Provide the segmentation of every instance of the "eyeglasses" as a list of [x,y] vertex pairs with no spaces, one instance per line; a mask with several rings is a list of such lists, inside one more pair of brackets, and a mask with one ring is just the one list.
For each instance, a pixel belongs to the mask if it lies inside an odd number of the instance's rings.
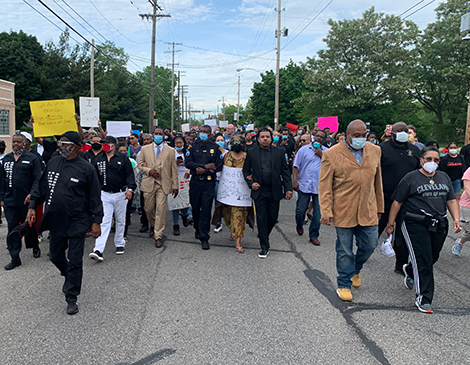
[[427,157],[422,159],[427,162],[432,162],[439,163],[440,161],[440,159],[438,158]]
[[305,139],[301,139],[301,142],[309,142],[309,140]]
[[61,141],[57,141],[57,145],[60,147],[68,145],[70,145],[74,144],[73,142]]

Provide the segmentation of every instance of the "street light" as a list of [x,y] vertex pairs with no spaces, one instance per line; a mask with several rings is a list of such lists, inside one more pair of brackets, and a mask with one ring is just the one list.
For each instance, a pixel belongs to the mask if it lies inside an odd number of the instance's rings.
[[[238,96],[237,113],[237,122],[239,121],[239,117],[240,99],[240,74],[238,74]],[[235,70],[239,73],[244,70],[251,70],[253,71],[262,73],[263,71],[252,68],[239,68]]]

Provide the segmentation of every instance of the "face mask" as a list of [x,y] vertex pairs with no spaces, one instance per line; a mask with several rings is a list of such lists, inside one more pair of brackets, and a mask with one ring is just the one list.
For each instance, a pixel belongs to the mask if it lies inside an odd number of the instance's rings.
[[220,148],[224,148],[224,142],[222,141],[218,141],[220,142],[216,142],[216,143]]
[[92,145],[92,149],[95,150],[100,150],[101,148],[101,144],[99,143],[93,143]]
[[352,138],[352,140],[351,147],[356,150],[360,150],[361,149],[365,146],[366,140],[366,138]]
[[377,145],[377,140],[373,140],[372,143],[375,145]]
[[70,147],[67,147],[63,149],[58,149],[58,151],[59,155],[65,158],[69,157],[70,156],[72,152],[69,148]]
[[112,145],[111,145],[107,143],[103,143],[102,148],[104,152],[108,152],[112,149]]
[[409,137],[408,133],[404,132],[397,132],[395,138],[397,142],[402,143],[408,142]]
[[423,168],[426,172],[431,173],[435,172],[437,170],[438,166],[438,164],[434,162],[427,162],[423,164]]
[[456,149],[449,149],[449,153],[453,155],[457,154],[458,150]]
[[154,136],[154,141],[157,145],[161,144],[163,140],[163,136],[162,136],[156,135],[158,136]]
[[316,142],[314,142],[314,148],[320,148],[321,147],[320,143]]
[[229,150],[233,149],[231,147],[233,146],[229,145],[228,146],[228,150]]
[[204,133],[200,133],[199,136],[200,140],[204,142],[205,141],[208,139],[208,134]]
[[238,144],[234,144],[231,150],[235,152],[236,153],[237,153],[241,152],[243,148],[242,145],[237,143]]
[[289,137],[286,135],[282,135],[282,139],[285,140]]
[[277,136],[276,135],[273,139],[273,143],[275,143],[275,144],[279,142],[279,137]]
[[182,147],[176,147],[174,148],[178,151],[182,151],[184,147],[185,146],[180,146]]
[[17,151],[13,150],[13,153],[16,155],[20,155],[25,151],[25,147],[22,147],[21,149]]
[[413,142],[414,138],[414,136],[413,135],[409,135],[408,140],[408,142]]

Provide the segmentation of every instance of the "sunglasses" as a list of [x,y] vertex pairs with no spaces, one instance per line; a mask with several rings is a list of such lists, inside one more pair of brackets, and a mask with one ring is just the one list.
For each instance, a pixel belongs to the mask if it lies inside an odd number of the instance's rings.
[[69,145],[73,145],[74,144],[73,142],[61,141],[57,141],[57,145],[60,147]]

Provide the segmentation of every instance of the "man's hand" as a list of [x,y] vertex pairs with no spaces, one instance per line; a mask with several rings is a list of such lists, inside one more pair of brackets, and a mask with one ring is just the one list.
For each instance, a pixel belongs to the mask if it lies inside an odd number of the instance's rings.
[[131,190],[127,190],[125,193],[125,199],[127,200],[131,200],[133,195],[133,194]]
[[[33,222],[33,224],[36,220],[36,211],[33,209],[28,209],[28,211],[26,219],[27,222]],[[2,205],[3,207],[3,204]]]
[[77,123],[77,125],[80,125],[80,117],[76,112],[75,115],[75,119]]
[[34,119],[32,115],[31,114],[29,122],[32,124],[34,124]]
[[199,175],[203,175],[205,173],[205,169],[201,167],[197,167],[196,169],[196,173]]
[[282,139],[281,143],[281,147],[282,146],[286,145],[288,140],[286,139]]
[[252,190],[256,191],[259,190],[260,186],[260,184],[256,182],[254,182],[251,186]]
[[131,156],[135,159],[137,158],[137,153],[135,153]]
[[190,176],[190,170],[187,170],[184,176],[185,179],[188,179]]
[[100,236],[101,236],[101,228],[100,224],[94,223],[93,222],[91,229],[92,236],[95,240],[96,239]]
[[299,185],[297,181],[294,181],[293,184],[293,190],[297,192],[298,190],[299,192]]
[[1,207],[4,207],[4,201],[1,201],[0,204]]
[[291,191],[287,191],[286,194],[286,199],[289,200],[293,197],[293,192]]
[[30,203],[31,199],[31,194],[28,194],[25,199],[24,204],[26,204]]
[[385,231],[389,236],[394,233],[395,227],[392,225],[387,225],[386,229],[385,227]]
[[333,221],[333,217],[324,217],[326,218],[321,218],[320,223],[326,225],[331,225]]
[[101,128],[101,122],[102,121],[98,120],[98,124],[97,122],[99,128]]
[[250,175],[246,177],[246,179],[252,181],[253,180],[253,176],[251,175]]
[[314,152],[315,154],[316,155],[321,158],[322,157],[322,153],[323,153],[321,149],[322,148],[315,148]]
[[177,189],[172,189],[172,193],[174,199],[175,198],[178,196],[179,190]]
[[155,178],[159,178],[160,177],[160,173],[156,170],[155,169],[151,169],[149,172],[149,175]]
[[454,233],[459,233],[461,230],[462,229],[461,224],[459,219],[455,219],[457,220],[454,220],[453,225],[454,229]]
[[140,166],[141,165],[143,167],[147,167],[147,164],[145,161],[141,162]]
[[208,164],[207,164],[203,167],[206,169],[211,170],[211,171],[216,169],[216,167],[214,163],[210,163]]
[[384,213],[377,213],[378,220],[380,221],[383,214]]

